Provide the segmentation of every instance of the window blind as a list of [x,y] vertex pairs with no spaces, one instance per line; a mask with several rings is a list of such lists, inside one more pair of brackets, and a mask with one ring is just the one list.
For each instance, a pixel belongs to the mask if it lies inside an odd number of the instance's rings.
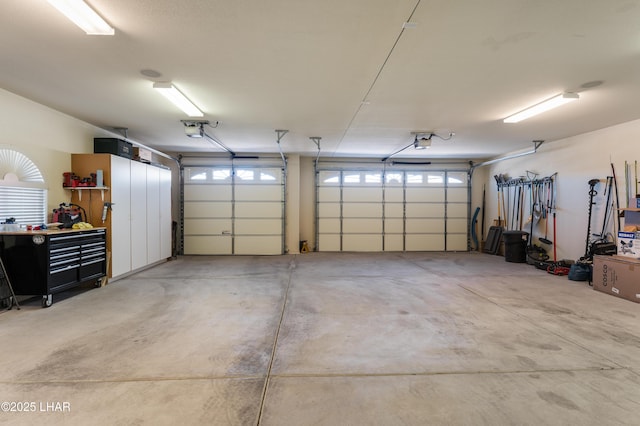
[[38,225],[46,222],[47,212],[47,189],[8,187],[0,186],[0,222],[4,222],[9,218],[15,218],[17,224],[31,224]]

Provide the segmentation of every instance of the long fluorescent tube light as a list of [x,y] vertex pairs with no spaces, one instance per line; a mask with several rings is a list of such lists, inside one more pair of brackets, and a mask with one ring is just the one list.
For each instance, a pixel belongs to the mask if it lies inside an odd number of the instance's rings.
[[184,95],[174,86],[169,82],[155,82],[152,87],[157,90],[185,113],[190,117],[203,117],[203,112],[197,107]]
[[115,30],[82,0],[48,0],[48,2],[89,35],[114,35]]
[[516,123],[531,117],[547,111],[572,101],[579,99],[579,95],[576,93],[563,93],[526,109],[508,117],[503,120],[504,123]]

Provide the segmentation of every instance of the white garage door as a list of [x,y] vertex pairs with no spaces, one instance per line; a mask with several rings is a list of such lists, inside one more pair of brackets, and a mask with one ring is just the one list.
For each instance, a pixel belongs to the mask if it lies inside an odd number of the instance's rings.
[[355,170],[318,170],[317,199],[318,246],[320,251],[468,251],[468,177],[467,171]]
[[184,167],[183,210],[183,254],[283,254],[284,173],[281,167],[273,166],[244,166],[224,165],[210,167],[196,166]]

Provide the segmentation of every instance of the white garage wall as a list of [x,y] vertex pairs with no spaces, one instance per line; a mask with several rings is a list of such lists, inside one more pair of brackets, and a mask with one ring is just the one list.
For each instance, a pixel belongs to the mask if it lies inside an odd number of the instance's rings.
[[[624,162],[640,161],[640,151],[638,141],[640,137],[640,120],[626,123],[558,141],[544,143],[535,154],[504,161],[480,168],[474,176],[474,189],[472,206],[481,205],[481,184],[486,183],[487,193],[487,212],[485,223],[487,229],[492,220],[497,218],[496,185],[493,176],[502,173],[514,178],[526,174],[526,170],[536,172],[541,178],[557,172],[557,240],[553,242],[556,247],[558,259],[578,259],[584,254],[585,248],[588,211],[588,181],[595,178],[604,180],[601,189],[606,177],[612,175],[611,162],[615,166],[618,182],[621,207],[626,207],[624,184]],[[598,190],[597,205],[591,230],[600,230],[602,225],[602,210],[599,206],[603,203],[603,190]],[[544,227],[539,227],[533,231],[536,237],[544,234]]]
[[43,175],[48,192],[49,212],[62,202],[70,202],[70,194],[62,188],[63,173],[71,170],[71,153],[88,153],[93,152],[93,137],[100,134],[101,130],[93,126],[64,114],[4,90],[0,90],[0,146],[21,152],[34,162]]

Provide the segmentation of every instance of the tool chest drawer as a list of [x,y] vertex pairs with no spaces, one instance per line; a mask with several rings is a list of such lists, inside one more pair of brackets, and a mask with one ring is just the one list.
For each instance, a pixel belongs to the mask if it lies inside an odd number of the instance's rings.
[[50,286],[54,287],[72,282],[76,279],[77,270],[80,266],[80,244],[75,239],[71,239],[56,237],[51,237],[49,243],[49,264]]
[[84,239],[82,240],[80,248],[80,267],[79,274],[81,280],[87,280],[104,276],[106,275],[106,233],[103,231],[99,233],[86,235]]

